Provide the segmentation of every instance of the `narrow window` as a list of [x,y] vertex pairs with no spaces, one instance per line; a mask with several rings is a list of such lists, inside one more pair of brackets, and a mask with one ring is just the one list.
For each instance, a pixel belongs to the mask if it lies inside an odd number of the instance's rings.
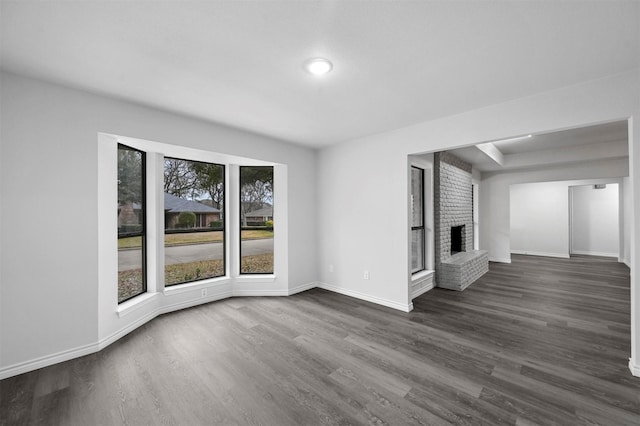
[[164,234],[165,256],[165,286],[167,286],[217,277],[225,276],[225,229],[224,225],[225,173],[224,165],[172,158],[164,158],[164,215],[165,229]]
[[273,210],[273,166],[240,166],[240,173],[240,261],[240,274],[272,274],[274,270],[274,246],[273,241],[274,233]]
[[425,244],[424,213],[424,204],[423,200],[424,188],[424,170],[416,167],[411,167],[411,210],[412,214],[411,233],[411,269],[412,273],[416,273],[425,269],[425,263],[424,248]]
[[145,153],[119,143],[118,148],[118,204],[117,208],[118,220],[118,304],[146,292],[145,221],[146,210],[145,201]]

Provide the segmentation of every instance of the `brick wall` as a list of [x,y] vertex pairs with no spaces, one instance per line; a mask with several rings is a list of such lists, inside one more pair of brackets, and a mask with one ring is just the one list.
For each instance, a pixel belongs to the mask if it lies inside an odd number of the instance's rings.
[[455,226],[465,225],[463,245],[469,250],[473,248],[473,209],[471,165],[446,152],[440,152],[434,154],[434,209],[436,250],[436,262],[450,258],[451,244],[450,227]]
[[451,257],[451,236],[450,227],[455,226],[465,225],[463,246],[467,251],[473,249],[473,206],[471,165],[447,152],[436,152],[434,156],[434,221],[436,282],[440,283],[442,272],[442,263]]

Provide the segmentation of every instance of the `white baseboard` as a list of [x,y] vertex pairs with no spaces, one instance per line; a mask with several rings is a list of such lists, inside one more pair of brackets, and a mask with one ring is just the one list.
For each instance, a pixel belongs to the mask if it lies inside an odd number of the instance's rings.
[[288,294],[289,295],[297,294],[298,293],[309,290],[313,288],[316,288],[318,284],[317,282],[311,282],[309,283],[300,285],[289,289]]
[[434,287],[433,282],[428,285],[420,288],[420,289],[415,292],[413,292],[411,298],[413,299],[412,300],[416,298],[433,289]]
[[427,292],[434,288],[434,281],[435,271],[424,271],[418,274],[417,274],[412,277],[411,288],[411,298],[412,300]]
[[246,290],[233,290],[232,295],[234,297],[255,297],[276,296],[288,296],[289,294],[288,290],[263,290],[250,289]]
[[304,291],[317,287],[317,282],[309,282],[311,283],[302,284],[292,288],[284,290],[257,290],[253,289],[249,290],[233,290],[232,296],[252,296],[256,297],[271,296],[288,296]]
[[510,264],[511,262],[511,258],[505,258],[489,257],[489,261],[493,262],[504,263]]
[[524,251],[516,250],[512,250],[511,253],[514,254],[528,255],[535,256],[549,257],[562,258],[566,258],[567,260],[571,256],[567,253],[560,253],[546,252]]
[[[0,380],[87,355],[100,351],[146,323],[163,314],[237,296],[286,296],[308,290],[317,286],[316,282],[306,283],[287,290],[263,291],[232,291],[227,289],[211,294],[207,297],[195,299],[158,307],[147,313],[133,322],[97,342],[45,356],[0,368]],[[209,286],[209,291],[213,290]]]
[[635,364],[631,358],[629,360],[629,368],[633,376],[640,377],[640,365]]
[[610,253],[596,252],[584,251],[576,250],[572,250],[571,254],[584,255],[594,256],[611,257],[618,258],[620,254],[616,253]]
[[623,259],[622,262],[623,263],[628,267],[631,268],[631,263],[629,259]]
[[176,311],[193,307],[204,304],[229,298],[233,296],[229,289],[224,289],[226,290],[220,292],[211,294],[207,297],[200,298],[196,300],[190,300],[162,306],[156,312],[156,316]]
[[160,313],[160,308],[157,308],[142,317],[133,322],[126,326],[120,329],[108,336],[98,341],[98,345],[97,351],[100,351],[121,338],[158,316]]
[[95,343],[85,345],[27,361],[11,365],[0,369],[0,380],[42,368],[94,353],[103,349],[153,319],[162,314],[196,306],[202,304],[224,299],[231,297],[231,292],[213,294],[208,297],[197,299],[156,308],[133,322]]
[[44,356],[27,361],[14,364],[0,369],[0,380],[52,365],[97,352],[99,349],[99,345],[97,343],[93,343],[76,348],[63,351],[53,354]]
[[337,293],[363,300],[395,309],[405,312],[410,312],[413,308],[413,303],[404,304],[370,295],[324,283],[320,282],[316,284],[318,288],[320,288]]

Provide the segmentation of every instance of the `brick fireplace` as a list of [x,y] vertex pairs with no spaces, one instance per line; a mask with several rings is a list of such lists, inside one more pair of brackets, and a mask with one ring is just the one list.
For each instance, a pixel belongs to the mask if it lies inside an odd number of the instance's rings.
[[467,227],[464,225],[457,226],[453,226],[450,228],[451,234],[451,248],[450,253],[452,256],[458,253],[466,251],[465,237],[466,233],[465,228]]
[[480,250],[473,250],[473,189],[472,184],[471,165],[445,151],[434,154],[434,217],[436,286],[454,290],[463,290],[488,271],[488,255],[486,251]]

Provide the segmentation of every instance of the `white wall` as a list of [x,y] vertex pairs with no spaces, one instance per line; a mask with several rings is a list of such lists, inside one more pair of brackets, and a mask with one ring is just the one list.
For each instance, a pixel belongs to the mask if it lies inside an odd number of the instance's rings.
[[[0,172],[1,226],[1,251],[0,278],[2,299],[0,309],[0,376],[10,374],[93,351],[104,337],[99,322],[98,260],[99,246],[97,222],[99,214],[98,184],[100,165],[98,161],[98,132],[122,135],[197,149],[258,159],[286,166],[288,203],[288,279],[283,288],[274,289],[280,293],[315,284],[317,278],[316,261],[316,151],[242,131],[3,72],[0,81],[2,161]],[[199,303],[197,294],[187,292],[176,296],[176,302],[184,305]],[[135,312],[126,317],[127,325],[137,326],[147,318]],[[245,289],[255,288],[257,284],[245,283]]]
[[[510,253],[569,258],[570,253],[609,256],[618,256],[620,234],[618,209],[619,211],[618,188],[617,179],[595,179],[582,181],[568,181],[514,184],[510,186],[509,196],[510,214]],[[592,188],[594,183],[607,183],[607,189],[598,191],[595,197]],[[538,179],[543,180],[549,176],[549,171],[537,175]],[[572,249],[571,234],[574,238]],[[528,176],[533,177],[529,171]]]
[[571,186],[569,193],[570,197],[571,225],[570,233],[571,237],[571,254],[577,254],[618,257],[620,248],[619,207],[619,184],[607,184],[605,188],[595,190],[593,185]]
[[[408,201],[408,156],[390,154],[389,149],[378,146],[368,146],[356,142],[342,144],[320,151],[320,163],[318,179],[319,209],[318,213],[320,246],[319,265],[321,287],[402,310],[409,310],[409,285],[408,268],[409,262]],[[369,279],[365,280],[362,273],[369,270]],[[334,265],[333,271],[329,272],[329,265]]]
[[633,203],[631,181],[629,177],[626,177],[622,179],[621,189],[622,207],[622,221],[623,225],[622,229],[621,250],[621,261],[625,263],[627,266],[631,267],[631,247],[632,225],[632,205]]
[[[481,248],[489,250],[490,261],[510,262],[511,245],[510,212],[510,203],[509,199],[510,187],[515,184],[556,181],[565,181],[564,185],[565,207],[567,203],[568,197],[567,185],[578,185],[592,182],[601,183],[618,183],[621,177],[628,175],[629,163],[628,159],[611,159],[578,164],[547,167],[543,169],[496,173],[488,173],[484,175],[481,183],[480,204],[481,224],[480,228],[481,240]],[[568,254],[568,239],[563,252]],[[568,236],[568,227],[564,235]]]
[[[437,151],[525,134],[553,131],[630,118],[631,129],[640,117],[640,73],[635,70],[628,73],[523,98],[335,145],[321,150],[318,163],[319,235],[319,280],[327,284],[327,288],[399,308],[412,309],[408,289],[408,252],[407,155]],[[490,226],[480,233],[480,248],[489,249],[494,255],[509,257],[509,213],[508,188],[512,181],[495,176],[480,186],[480,221]],[[588,164],[585,169],[573,167],[557,180],[593,178],[588,168],[598,168],[602,174],[614,177],[625,176],[629,161],[613,161]],[[632,278],[632,309],[634,313],[632,328],[632,366],[640,366],[640,317],[634,314],[640,306],[640,279],[634,274]],[[640,212],[640,148],[630,151],[633,188],[634,212]],[[640,226],[633,229],[632,258],[632,272],[640,262],[640,256],[633,248],[636,241],[640,243]],[[487,201],[494,196],[504,201],[495,212]],[[631,133],[632,146],[640,146],[640,131]],[[371,280],[362,280],[362,271],[365,267],[371,271]],[[337,265],[333,272],[328,271],[328,264]],[[385,223],[385,232],[379,232],[380,223]]]
[[566,183],[558,182],[550,182],[548,183],[538,183],[514,185],[510,186],[510,235],[511,253],[569,258],[569,218],[568,187]]

